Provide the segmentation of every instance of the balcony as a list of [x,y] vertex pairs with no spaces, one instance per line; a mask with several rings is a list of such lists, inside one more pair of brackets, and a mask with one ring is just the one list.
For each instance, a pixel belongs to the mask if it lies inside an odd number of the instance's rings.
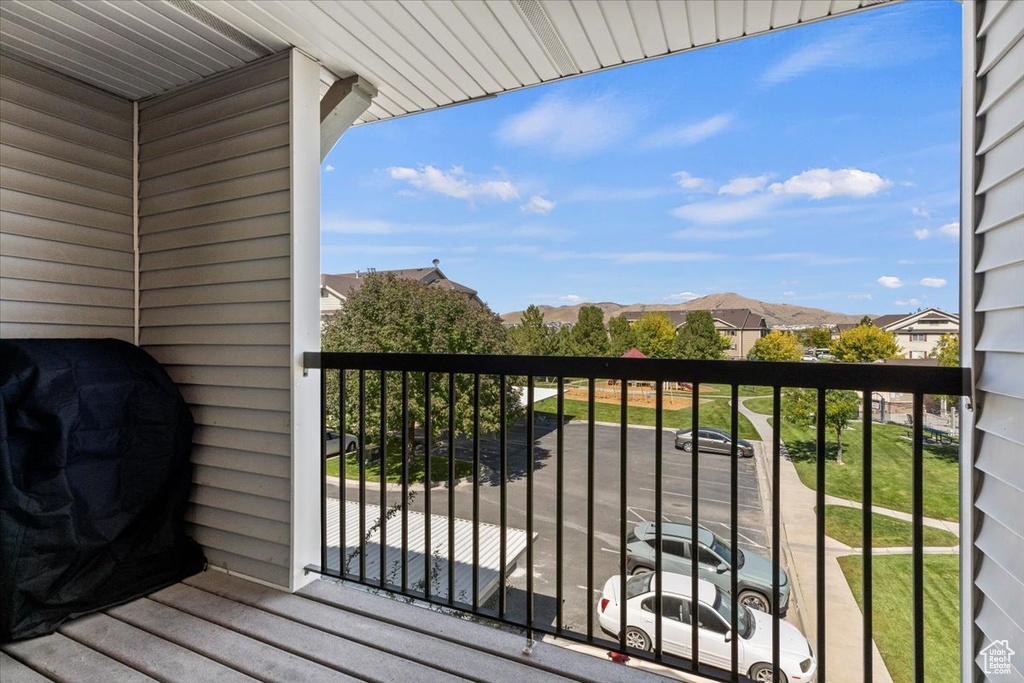
[[[807,638],[821,681],[829,670],[840,680],[885,680],[888,674],[875,646],[873,618],[863,618],[835,560],[837,554],[856,555],[861,563],[863,614],[873,615],[872,560],[880,554],[905,553],[911,560],[912,589],[901,602],[912,623],[915,678],[925,676],[924,555],[950,549],[925,548],[925,528],[957,529],[924,515],[925,395],[960,395],[968,375],[960,369],[875,365],[673,361],[637,359],[306,353],[306,367],[320,369],[325,406],[324,425],[356,436],[357,447],[348,457],[348,475],[330,476],[324,459],[321,498],[321,562],[309,570],[567,642],[579,642],[696,675],[733,681],[750,675],[769,681],[786,656],[781,611]],[[627,594],[627,576],[639,566],[624,550],[636,541],[634,525],[651,519],[682,524],[694,538],[713,530],[728,548],[768,556],[772,574],[759,599],[784,608],[772,611],[766,666],[752,666],[749,643],[727,637],[717,653],[700,629],[688,630],[689,642],[672,642],[667,619],[652,620],[648,641],[632,639],[633,617],[619,610],[616,624],[603,617],[602,593]],[[828,390],[851,390],[869,407],[873,391],[900,391],[913,396],[913,426],[906,430],[910,512],[903,516],[913,528],[908,548],[874,548],[873,484],[871,410],[861,411],[860,501],[850,502],[829,494],[826,421],[815,421],[813,463],[814,491],[800,483],[779,429],[784,387],[815,391],[818,415],[825,415]],[[861,551],[843,553],[826,533],[826,508],[832,504],[860,507]],[[705,424],[701,413],[728,404],[729,457],[702,452],[694,437]],[[743,570],[720,565],[715,582],[724,593],[757,605]],[[771,401],[771,421],[741,406],[740,388],[764,387],[761,399]],[[690,407],[689,424],[668,424],[666,402],[684,386]],[[744,412],[759,433],[752,460],[737,458]],[[662,524],[652,524],[653,570],[658,577],[666,567]],[[568,421],[565,396],[569,390],[587,395],[585,420]],[[688,594],[699,594],[698,577],[708,578],[695,553],[688,553]],[[647,429],[632,425],[637,394],[649,404],[655,420]],[[553,415],[535,406],[540,378],[555,405]],[[742,634],[743,611],[736,609],[723,628]],[[654,614],[662,614],[662,582],[653,581]],[[678,451],[669,427],[692,428]],[[496,432],[486,435],[481,414],[498,415]],[[424,486],[412,483],[410,463],[422,463]],[[611,423],[596,419],[600,403],[617,414]],[[696,601],[689,602],[691,624],[698,621]],[[393,473],[388,486],[378,483],[381,471]],[[608,406],[608,391],[619,397]]]

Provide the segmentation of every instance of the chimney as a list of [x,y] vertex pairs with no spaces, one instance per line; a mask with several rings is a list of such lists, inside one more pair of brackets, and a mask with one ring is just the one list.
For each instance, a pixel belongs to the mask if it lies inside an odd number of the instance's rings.
[[435,258],[432,262],[435,269],[439,266],[440,260]]

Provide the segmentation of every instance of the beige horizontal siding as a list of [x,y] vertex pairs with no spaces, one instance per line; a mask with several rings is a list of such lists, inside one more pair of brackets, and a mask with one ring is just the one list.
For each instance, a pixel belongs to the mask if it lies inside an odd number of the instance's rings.
[[133,161],[133,105],[71,79],[4,55],[0,57],[0,274],[0,337],[109,337],[134,341],[134,270],[132,165]]
[[166,367],[192,409],[195,420],[192,503],[187,514],[192,532],[214,565],[287,586],[289,573],[291,445],[290,282],[291,278],[289,104],[288,60],[277,58],[140,104],[139,157],[140,292],[139,299],[140,344]]

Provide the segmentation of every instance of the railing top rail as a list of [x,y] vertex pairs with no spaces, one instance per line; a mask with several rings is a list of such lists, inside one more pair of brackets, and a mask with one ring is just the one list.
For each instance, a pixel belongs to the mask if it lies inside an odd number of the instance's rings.
[[607,379],[793,387],[821,389],[846,389],[946,395],[965,395],[970,393],[970,370],[966,368],[922,367],[876,363],[824,363],[684,360],[676,359],[635,359],[629,358],[448,354],[306,352],[303,356],[304,368],[480,374],[495,374]]

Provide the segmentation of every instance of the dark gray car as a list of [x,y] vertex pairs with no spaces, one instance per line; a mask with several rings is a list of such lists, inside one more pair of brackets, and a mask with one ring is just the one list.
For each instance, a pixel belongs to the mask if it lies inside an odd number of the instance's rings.
[[[728,543],[703,526],[698,531],[698,556],[699,578],[707,580],[727,591],[731,590],[730,568],[734,566],[738,569],[738,601],[746,606],[768,613],[772,613],[772,562],[761,555],[737,549],[735,554]],[[662,571],[691,575],[691,528],[688,524],[662,523]],[[655,570],[655,526],[653,522],[642,522],[627,537],[627,551],[626,566],[629,573],[636,574]],[[780,568],[779,594],[780,616],[786,616],[790,594],[788,575]]]
[[[698,432],[699,450],[730,455],[732,447],[732,436],[727,432],[721,429],[700,427]],[[691,435],[692,429],[676,431],[675,440],[675,447],[690,453],[693,445]],[[739,457],[753,457],[754,453],[752,444],[744,439],[737,439],[737,453]]]

